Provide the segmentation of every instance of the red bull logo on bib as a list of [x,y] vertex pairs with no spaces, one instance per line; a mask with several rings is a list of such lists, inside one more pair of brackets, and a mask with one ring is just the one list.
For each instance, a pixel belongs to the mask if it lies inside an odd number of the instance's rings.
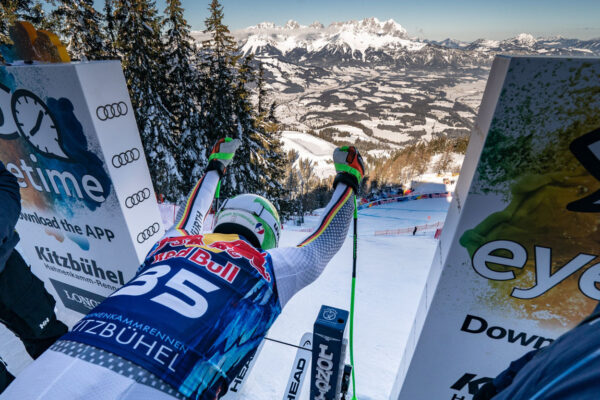
[[[271,283],[271,276],[266,268],[266,253],[262,253],[236,235],[208,234],[206,235],[198,235],[163,239],[153,251],[149,255],[149,257],[158,253],[167,246],[175,246],[198,247],[204,248],[214,252],[224,252],[231,257],[236,259],[243,258],[247,259],[255,270],[259,273],[262,278]],[[188,256],[188,252],[183,256]]]

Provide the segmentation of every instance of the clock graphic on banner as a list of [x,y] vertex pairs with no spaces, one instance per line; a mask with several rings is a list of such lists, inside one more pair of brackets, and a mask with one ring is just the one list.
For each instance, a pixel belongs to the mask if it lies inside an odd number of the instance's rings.
[[19,89],[14,92],[12,97],[11,106],[14,119],[18,130],[21,136],[25,139],[42,154],[49,157],[64,159],[69,158],[62,149],[61,144],[61,134],[55,119],[46,105],[40,98],[33,93],[23,89]]

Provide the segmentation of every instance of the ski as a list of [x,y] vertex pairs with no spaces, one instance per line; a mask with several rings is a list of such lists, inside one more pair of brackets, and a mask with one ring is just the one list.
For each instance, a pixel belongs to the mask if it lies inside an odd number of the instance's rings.
[[306,332],[302,337],[300,341],[298,350],[291,370],[289,379],[283,396],[283,400],[295,400],[299,398],[305,377],[309,369],[312,352],[312,346],[313,334],[310,332]]
[[242,398],[241,391],[248,378],[253,367],[261,351],[265,341],[263,340],[252,356],[247,362],[238,374],[233,380],[230,385],[226,394],[222,398],[222,400],[237,400]]

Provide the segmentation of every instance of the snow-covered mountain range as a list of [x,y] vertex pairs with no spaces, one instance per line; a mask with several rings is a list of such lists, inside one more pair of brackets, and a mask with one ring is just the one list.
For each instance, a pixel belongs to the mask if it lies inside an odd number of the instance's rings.
[[393,65],[397,67],[412,66],[444,67],[451,66],[457,67],[479,65],[489,63],[495,54],[507,52],[522,54],[531,54],[581,56],[600,55],[600,38],[593,40],[566,39],[561,37],[547,38],[535,38],[527,33],[501,41],[481,39],[469,43],[450,39],[438,42],[410,37],[405,29],[394,20],[380,21],[376,18],[367,18],[359,21],[335,22],[326,27],[318,21],[306,26],[290,19],[284,26],[278,26],[273,23],[266,22],[233,32],[244,53],[253,53],[259,56],[275,57],[288,62],[306,62],[316,65],[328,66],[332,63],[347,65],[374,64]]
[[[448,39],[438,42],[411,37],[403,27],[393,20],[380,21],[374,17],[358,21],[337,22],[326,26],[318,22],[305,26],[290,19],[283,27],[267,22],[232,32],[243,54],[253,54],[256,61],[263,63],[267,86],[276,105],[276,115],[282,124],[286,147],[301,152],[308,139],[299,134],[308,134],[336,145],[354,143],[373,156],[379,157],[405,145],[439,136],[468,136],[473,126],[493,58],[499,53],[574,56],[600,56],[600,40],[583,40],[559,38],[536,38],[526,33],[501,41],[481,39],[469,43]],[[326,163],[319,154],[306,155],[325,169]],[[201,31],[192,34],[199,42],[206,37]]]

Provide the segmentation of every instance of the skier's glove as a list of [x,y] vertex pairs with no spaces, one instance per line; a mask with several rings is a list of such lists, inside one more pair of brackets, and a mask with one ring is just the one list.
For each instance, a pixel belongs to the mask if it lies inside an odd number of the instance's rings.
[[235,152],[241,143],[239,139],[225,138],[220,140],[215,144],[209,157],[209,162],[206,171],[216,170],[219,174],[220,178],[224,176],[226,169],[232,162]]
[[341,182],[353,188],[356,195],[358,192],[360,183],[364,175],[364,164],[361,156],[355,146],[344,146],[335,149],[333,155],[334,164],[337,172],[334,182],[334,188]]

